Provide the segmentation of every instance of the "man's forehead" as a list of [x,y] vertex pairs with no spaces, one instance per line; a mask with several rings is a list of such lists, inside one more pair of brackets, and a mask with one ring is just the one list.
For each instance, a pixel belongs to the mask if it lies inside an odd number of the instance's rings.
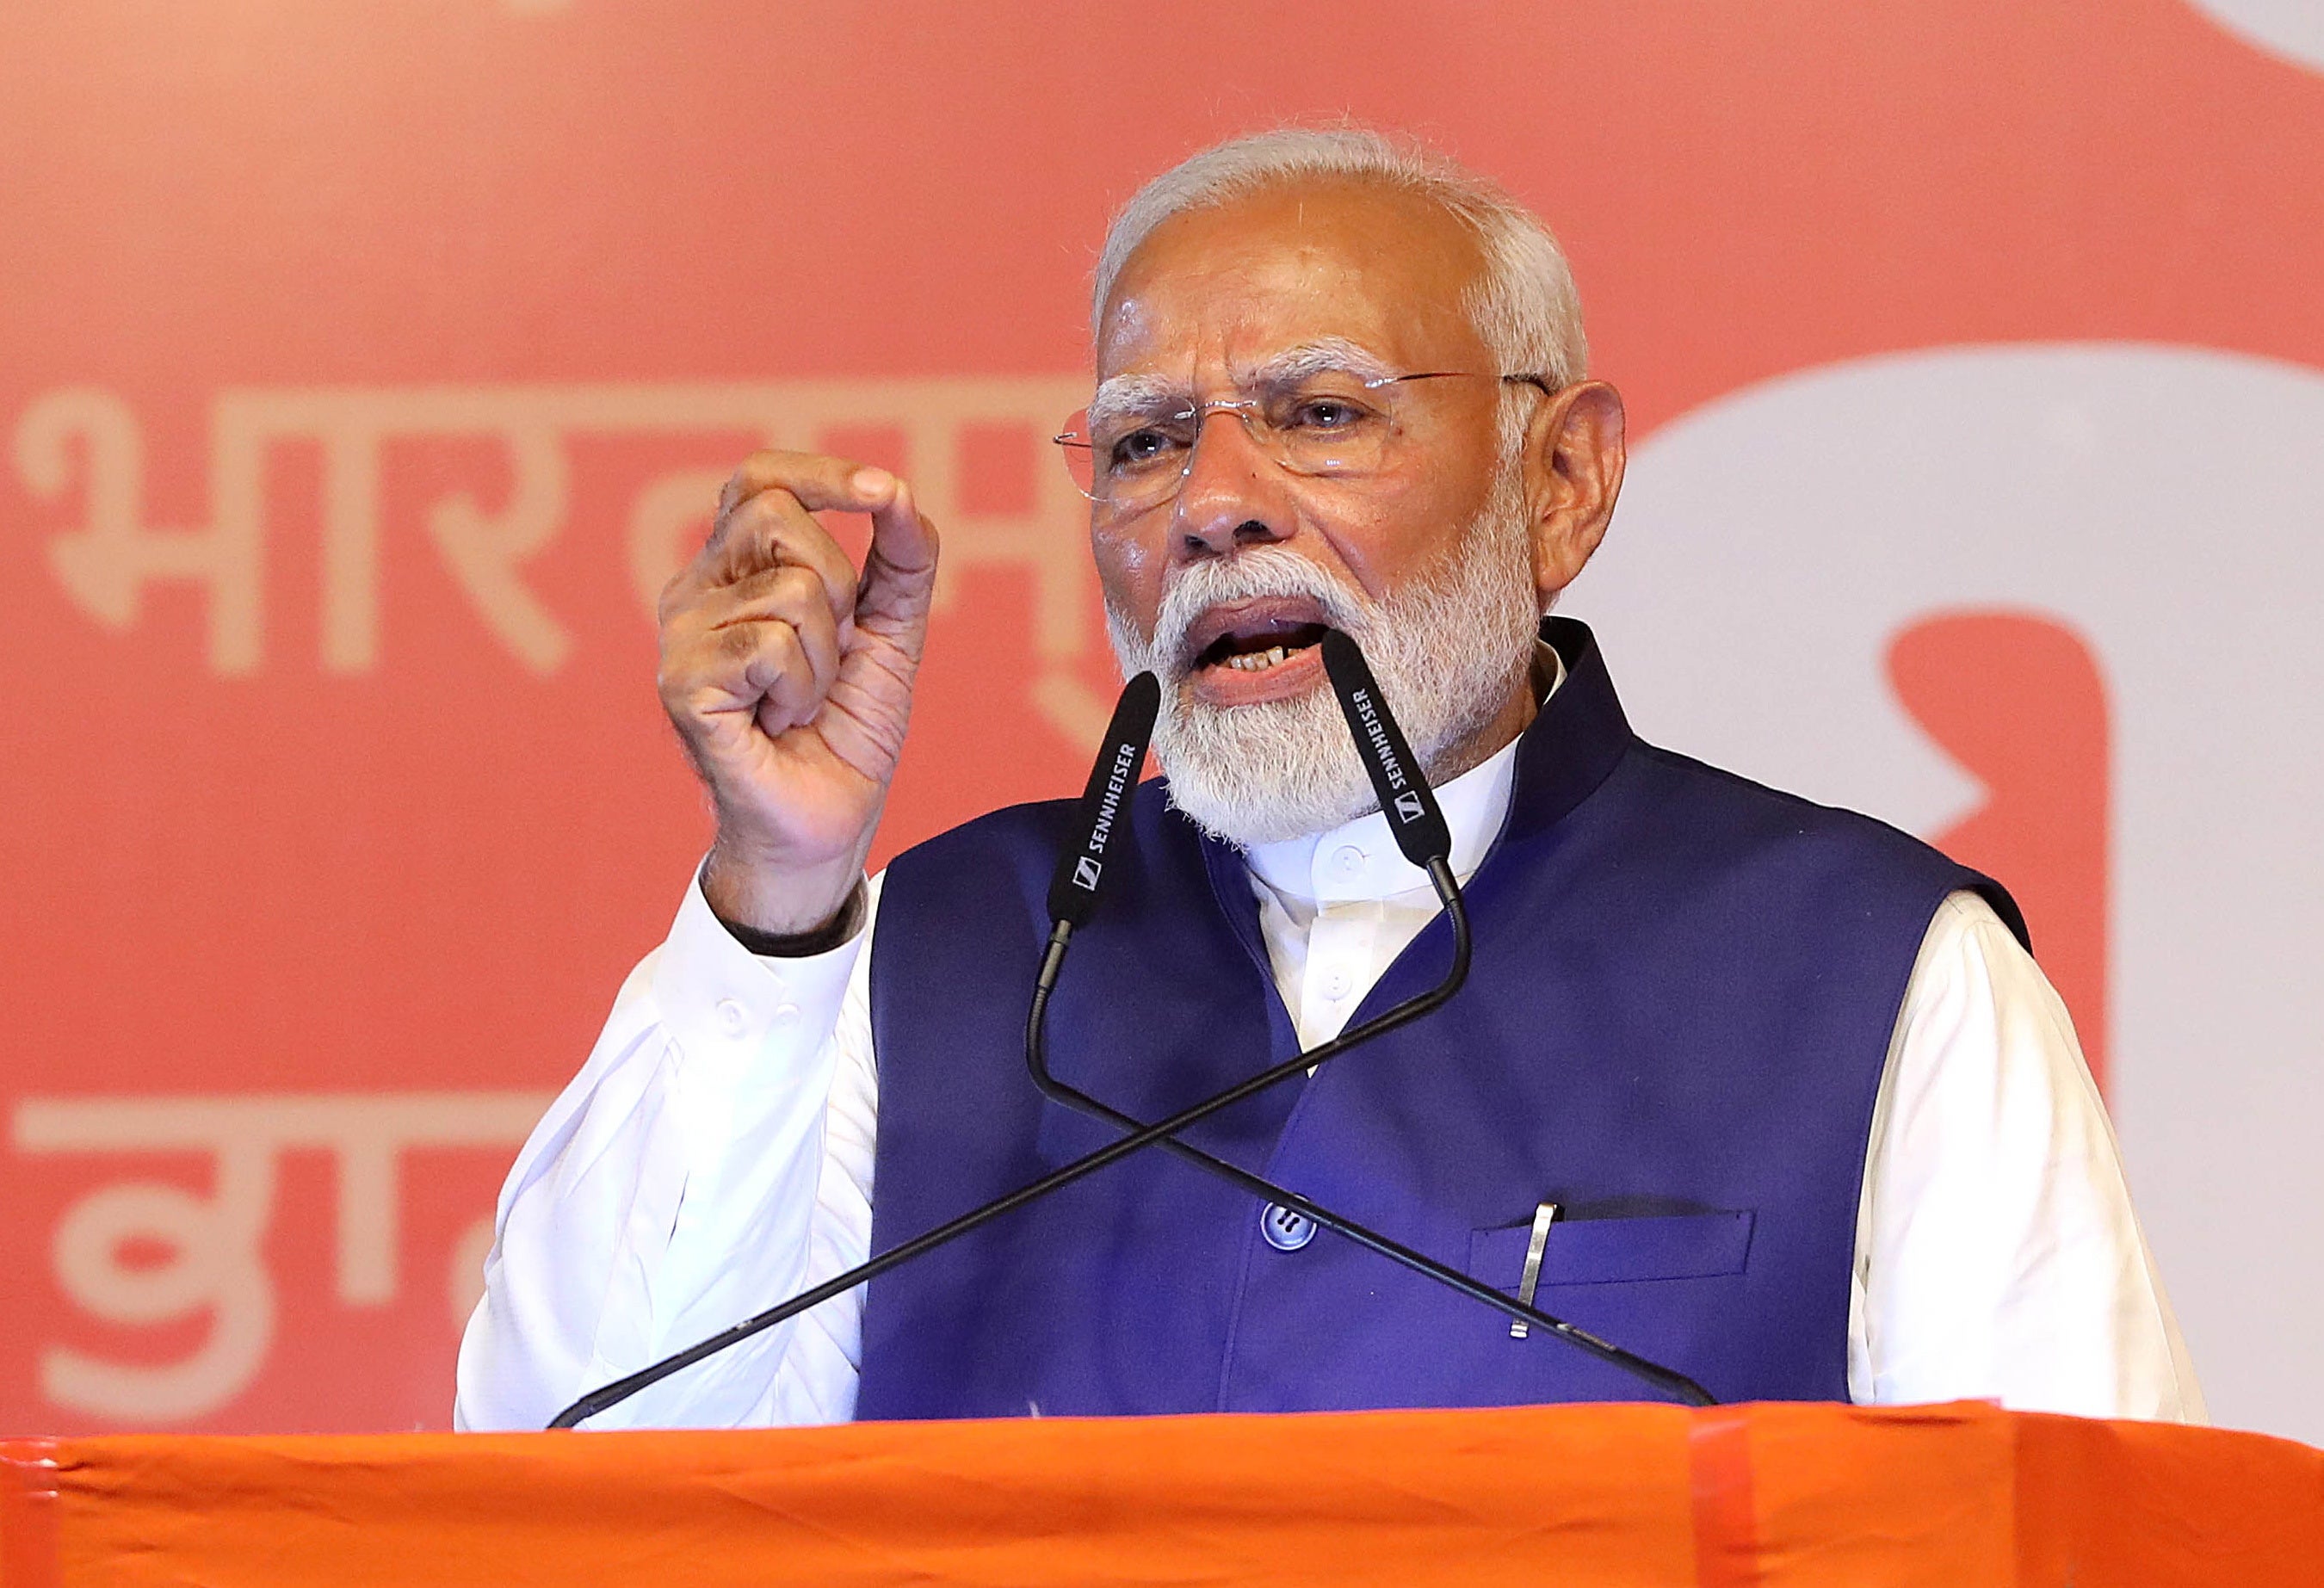
[[1469,230],[1432,199],[1374,184],[1336,180],[1289,183],[1167,218],[1133,252],[1116,282],[1101,323],[1099,374],[1185,373],[1189,362],[1255,368],[1289,350],[1331,342],[1350,345],[1388,365],[1406,361],[1424,346],[1439,356],[1467,350],[1441,345],[1474,341],[1464,292],[1482,265],[1481,253]]

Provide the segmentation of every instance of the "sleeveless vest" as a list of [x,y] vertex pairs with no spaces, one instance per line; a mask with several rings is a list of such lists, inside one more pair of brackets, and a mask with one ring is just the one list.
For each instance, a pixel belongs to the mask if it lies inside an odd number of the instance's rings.
[[[1928,922],[1947,892],[1974,889],[2024,937],[2022,919],[1998,886],[1886,825],[1785,796],[1636,739],[1588,629],[1558,618],[1544,624],[1569,674],[1521,741],[1508,820],[1466,891],[1476,942],[1470,981],[1443,1010],[1194,1126],[1199,1146],[1514,1294],[1536,1204],[1555,1202],[1536,1304],[1698,1380],[1721,1399],[1844,1399],[1851,1263],[1869,1120],[1893,1028]],[[1323,1231],[1289,1251],[1266,1241],[1256,1200],[1167,1153],[1147,1150],[872,1282],[864,1313],[858,1417],[874,1418],[1480,1406],[1650,1397],[1643,1386],[1541,1332],[1515,1340],[1506,1318]],[[872,1251],[886,1249],[1103,1144],[1114,1131],[1040,1098],[1024,1072],[1023,1020],[1048,926],[1044,893],[1074,808],[1062,800],[1000,810],[898,856],[887,872],[869,977],[880,1085]],[[1257,903],[1239,853],[1202,835],[1152,782],[1138,789],[1096,919],[1076,934],[1049,1017],[1051,1066],[1062,1079],[1143,1121],[1161,1118],[1298,1051],[1259,937]],[[1350,1025],[1437,983],[1449,959],[1449,926],[1440,916],[1380,977]]]

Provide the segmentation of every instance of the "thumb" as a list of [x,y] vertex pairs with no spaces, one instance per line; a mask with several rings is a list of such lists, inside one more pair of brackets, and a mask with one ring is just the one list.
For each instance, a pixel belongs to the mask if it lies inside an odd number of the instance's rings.
[[856,475],[856,484],[870,502],[872,532],[854,605],[857,626],[896,639],[924,630],[932,602],[937,559],[937,537],[934,524],[918,512],[908,485],[881,471],[866,470]]

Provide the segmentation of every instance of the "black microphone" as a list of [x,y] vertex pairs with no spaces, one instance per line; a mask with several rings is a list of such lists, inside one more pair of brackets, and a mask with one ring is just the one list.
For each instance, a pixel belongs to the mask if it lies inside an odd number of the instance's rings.
[[1052,928],[1037,978],[1038,997],[1044,1000],[1055,984],[1072,931],[1093,914],[1106,866],[1106,854],[1123,806],[1136,784],[1159,709],[1160,686],[1153,672],[1142,671],[1129,681],[1120,697],[1084,789],[1071,843],[1062,850],[1047,897]]
[[[1333,1039],[1148,1126],[1120,1117],[1130,1134],[694,1344],[580,1397],[558,1413],[548,1427],[567,1429],[702,1360],[755,1335],[1157,1142],[1167,1141],[1206,1117],[1312,1069],[1374,1037],[1397,1029],[1442,1006],[1466,982],[1472,949],[1469,921],[1449,863],[1449,838],[1427,868],[1450,919],[1453,940],[1451,964],[1440,983]],[[1399,1261],[1410,1257],[1462,1292],[1564,1338],[1692,1406],[1717,1403],[1692,1380],[1645,1360],[1361,1229],[1305,1199],[1258,1181],[1259,1191]],[[1155,710],[1143,707],[1143,727],[1130,697],[1158,693],[1143,674],[1127,688],[1084,799],[1084,812],[1111,810],[1104,839],[1093,854],[1087,846],[1097,816],[1076,829],[1085,836],[1065,859],[1094,858],[1102,879],[1105,855],[1129,784],[1108,794],[1120,757],[1134,736],[1136,752],[1129,761],[1130,781],[1142,757]],[[1085,921],[1095,902],[1096,886],[1074,886],[1062,898],[1053,877],[1051,900],[1055,919],[1037,983],[1028,1043],[1043,1018],[1076,918]],[[1419,789],[1426,811],[1436,811],[1424,783]],[[1371,709],[1387,719],[1374,688]],[[1059,903],[1072,907],[1073,917],[1056,911]],[[1244,1171],[1212,1159],[1238,1177]]]
[[1074,830],[1074,842],[1062,852],[1047,898],[1051,920],[1076,927],[1086,923],[1094,908],[1105,866],[1105,858],[1123,805],[1136,783],[1158,713],[1161,686],[1154,674],[1146,670],[1130,680],[1120,696],[1084,792]]
[[1321,643],[1325,669],[1396,843],[1410,864],[1434,872],[1434,863],[1449,863],[1452,844],[1448,825],[1358,645],[1340,630],[1327,630]]

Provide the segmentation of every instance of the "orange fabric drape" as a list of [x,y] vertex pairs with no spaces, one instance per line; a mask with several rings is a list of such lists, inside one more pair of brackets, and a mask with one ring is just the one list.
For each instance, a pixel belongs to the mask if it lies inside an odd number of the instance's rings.
[[2208,1430],[2023,1415],[1968,1404],[1901,1410],[1771,1404],[1699,1412],[1630,1406],[1309,1416],[867,1425],[795,1431],[326,1437],[110,1437],[9,1443],[0,1495],[0,1586],[83,1584],[429,1584],[750,1583],[1629,1583],[1779,1588],[1827,1584],[2258,1584],[2324,1583],[2324,1453],[2286,1441]]

